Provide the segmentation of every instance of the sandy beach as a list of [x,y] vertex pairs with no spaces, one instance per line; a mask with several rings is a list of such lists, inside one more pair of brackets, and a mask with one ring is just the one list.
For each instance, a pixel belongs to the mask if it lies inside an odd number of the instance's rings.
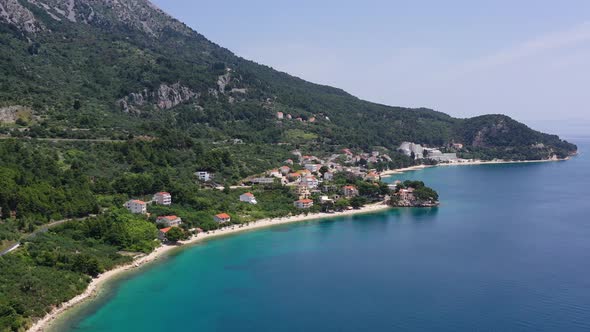
[[478,160],[468,160],[456,162],[448,163],[442,163],[435,165],[418,165],[404,168],[389,170],[385,170],[379,174],[383,177],[389,177],[396,174],[401,174],[410,171],[414,171],[421,170],[427,168],[433,167],[450,166],[471,166],[476,165],[499,164],[507,164],[530,163],[552,162],[559,161],[563,161],[568,160],[571,158],[569,157],[561,159],[555,159],[533,160],[514,161],[500,160],[492,160],[488,161]]
[[62,304],[37,322],[27,331],[31,332],[40,332],[48,330],[54,321],[68,310],[86,301],[95,297],[102,286],[108,281],[124,272],[136,269],[149,263],[156,261],[167,254],[172,250],[190,246],[192,244],[208,239],[262,228],[291,223],[337,217],[377,212],[389,209],[390,207],[383,203],[377,203],[368,205],[360,209],[333,213],[313,213],[294,216],[270,219],[263,219],[244,225],[234,225],[218,230],[200,234],[180,243],[180,245],[162,245],[148,255],[143,256],[136,259],[130,263],[105,272],[93,279],[86,289],[83,293]]

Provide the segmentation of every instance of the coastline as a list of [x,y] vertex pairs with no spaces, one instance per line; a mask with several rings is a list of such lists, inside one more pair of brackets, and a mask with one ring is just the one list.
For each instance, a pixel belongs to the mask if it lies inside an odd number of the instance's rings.
[[518,161],[502,160],[492,160],[488,161],[480,160],[472,160],[449,163],[441,163],[434,165],[417,165],[404,168],[383,171],[379,174],[383,177],[390,177],[397,174],[401,174],[409,171],[413,171],[422,170],[426,168],[446,166],[473,166],[477,165],[508,164],[531,163],[553,162],[570,160],[570,156],[566,158],[558,159],[527,160]]
[[96,297],[102,286],[108,281],[125,272],[131,271],[156,261],[167,254],[176,249],[187,248],[191,245],[209,239],[237,233],[291,223],[362,214],[372,213],[390,209],[391,207],[383,202],[379,203],[371,204],[357,210],[350,210],[333,213],[315,213],[299,215],[287,217],[262,219],[245,225],[234,225],[218,230],[200,234],[186,241],[180,242],[180,245],[163,245],[157,248],[151,253],[136,259],[130,263],[102,273],[91,281],[84,292],[55,308],[49,313],[35,323],[26,331],[31,332],[40,332],[47,331],[58,318],[71,309],[83,303]]

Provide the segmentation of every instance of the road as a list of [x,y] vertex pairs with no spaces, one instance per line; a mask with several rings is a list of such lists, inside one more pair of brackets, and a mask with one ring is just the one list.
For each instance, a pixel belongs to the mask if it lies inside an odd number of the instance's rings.
[[[87,219],[87,218],[96,215],[91,215],[86,217],[78,218],[65,219],[49,223],[43,226],[31,233],[25,236],[26,239],[34,238],[38,234],[46,232],[51,228],[62,224],[71,221],[81,221]],[[0,252],[0,257],[1,257],[15,250],[20,247],[21,243],[20,241],[10,247]]]

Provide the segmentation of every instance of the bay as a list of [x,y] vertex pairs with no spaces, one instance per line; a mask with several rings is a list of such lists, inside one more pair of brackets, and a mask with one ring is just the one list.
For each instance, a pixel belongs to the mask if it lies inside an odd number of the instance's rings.
[[54,328],[61,331],[355,331],[363,330],[442,331],[590,331],[590,158],[584,153],[590,146],[590,141],[579,141],[581,155],[566,162],[436,167],[392,177],[389,181],[408,179],[422,180],[439,191],[443,205],[433,209],[394,209],[386,212],[279,226],[209,241],[184,250],[161,262],[112,283],[100,299],[70,315]]

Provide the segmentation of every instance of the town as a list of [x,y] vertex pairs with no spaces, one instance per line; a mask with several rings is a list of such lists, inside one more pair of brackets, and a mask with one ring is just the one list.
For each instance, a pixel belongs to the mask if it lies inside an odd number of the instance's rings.
[[[250,222],[256,219],[244,217],[259,204],[263,205],[276,200],[276,195],[280,195],[282,201],[290,199],[289,208],[284,204],[279,208],[274,204],[272,216],[279,217],[313,213],[333,213],[349,210],[359,209],[368,204],[388,204],[401,207],[429,207],[438,205],[438,194],[428,191],[418,200],[413,195],[414,190],[420,190],[425,185],[396,181],[392,184],[386,184],[380,180],[389,173],[381,167],[370,168],[369,166],[385,165],[392,160],[388,154],[378,151],[354,153],[351,149],[345,148],[340,151],[325,157],[304,154],[298,150],[292,151],[292,157],[283,161],[281,166],[244,179],[237,186],[224,186],[217,183],[215,173],[207,170],[199,170],[194,173],[195,185],[204,191],[234,193],[236,206],[210,215],[210,222],[205,226],[183,220],[182,213],[186,208],[175,209],[172,194],[164,191],[156,193],[149,199],[132,198],[123,205],[130,213],[144,215],[155,223],[159,230],[159,239],[163,242],[174,242],[196,236],[200,233]],[[412,143],[404,143],[400,148],[400,152],[411,158],[424,157],[428,154],[437,157],[439,162],[449,162],[458,160],[454,153],[442,153],[435,149],[428,149]],[[259,194],[267,197],[260,201]]]

